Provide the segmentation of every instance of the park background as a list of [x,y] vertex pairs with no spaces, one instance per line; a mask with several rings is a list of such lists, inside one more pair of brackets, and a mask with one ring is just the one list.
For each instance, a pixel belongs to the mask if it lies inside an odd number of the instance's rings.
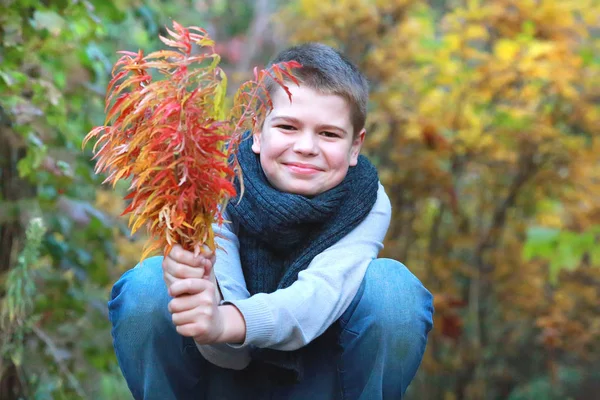
[[103,187],[103,177],[94,175],[91,146],[81,150],[82,139],[92,127],[103,123],[105,91],[117,50],[150,51],[163,48],[157,37],[175,20],[185,26],[201,25],[216,41],[232,91],[279,50],[297,41],[321,41],[341,49],[366,73],[372,85],[365,152],[377,166],[393,207],[393,218],[382,255],[403,261],[435,295],[435,323],[421,367],[406,398],[427,400],[492,399],[594,399],[600,392],[600,33],[600,0],[168,0],[1,0],[0,7],[0,301],[2,306],[0,340],[0,399],[129,399],[128,391],[118,369],[112,347],[106,304],[111,286],[122,273],[137,263],[145,240],[142,236],[129,237],[125,219],[118,216],[124,208],[124,187]]

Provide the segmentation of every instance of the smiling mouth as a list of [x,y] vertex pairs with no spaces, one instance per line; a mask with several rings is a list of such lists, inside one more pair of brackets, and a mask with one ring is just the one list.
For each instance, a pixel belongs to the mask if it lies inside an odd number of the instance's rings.
[[321,171],[322,170],[314,166],[305,164],[289,163],[285,163],[284,165],[290,170],[295,173],[300,174],[313,174]]

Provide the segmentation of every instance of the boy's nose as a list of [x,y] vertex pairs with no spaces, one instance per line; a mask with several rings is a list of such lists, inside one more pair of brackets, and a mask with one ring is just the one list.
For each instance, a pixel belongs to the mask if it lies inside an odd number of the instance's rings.
[[314,155],[318,153],[318,149],[317,142],[312,132],[304,132],[297,136],[293,149],[296,152],[303,155]]

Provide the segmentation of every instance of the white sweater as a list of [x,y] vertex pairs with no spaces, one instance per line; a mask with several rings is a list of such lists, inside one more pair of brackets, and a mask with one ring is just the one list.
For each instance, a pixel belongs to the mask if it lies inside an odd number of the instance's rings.
[[251,346],[290,351],[303,347],[319,336],[344,313],[358,291],[368,266],[383,247],[383,240],[390,224],[391,214],[391,205],[383,186],[379,184],[376,202],[368,215],[354,230],[314,258],[307,268],[299,273],[297,281],[288,287],[269,294],[261,293],[251,296],[246,287],[239,255],[239,242],[232,224],[213,225],[220,246],[216,253],[215,274],[224,299],[223,304],[234,304],[239,310],[246,321],[246,335],[244,343],[240,345],[227,344],[197,345],[200,352],[209,361],[222,368],[243,369],[249,364]]

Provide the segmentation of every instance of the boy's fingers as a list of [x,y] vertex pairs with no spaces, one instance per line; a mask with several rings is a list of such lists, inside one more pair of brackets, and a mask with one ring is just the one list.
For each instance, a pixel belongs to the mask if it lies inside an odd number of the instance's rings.
[[203,321],[199,322],[191,323],[176,326],[176,331],[181,335],[187,337],[191,337],[200,344],[207,344],[212,343],[207,339],[203,340],[200,342],[197,341],[198,337],[206,335],[210,328],[208,321]]
[[207,258],[205,259],[213,260],[214,256],[214,252],[206,245],[203,245],[200,247],[195,248],[195,252],[194,254],[198,257]]
[[173,313],[177,313],[193,309],[203,304],[202,299],[202,293],[198,294],[190,295],[185,294],[174,298],[168,303],[168,308],[169,312]]
[[177,278],[174,277],[170,274],[164,271],[163,272],[163,279],[166,285],[167,285],[167,290],[176,280],[177,282]]
[[201,261],[203,257],[195,257],[193,252],[187,251],[183,247],[179,245],[174,245],[167,257],[179,263],[187,265],[194,267],[200,266]]
[[196,278],[203,278],[205,274],[205,268],[200,262],[198,266],[191,266],[177,262],[173,260],[168,260],[163,263],[163,271],[171,275],[172,277],[181,279]]
[[185,293],[190,294],[195,294],[200,293],[208,289],[207,288],[213,284],[207,280],[195,278],[191,278],[189,279],[185,279],[179,280],[175,282],[171,285],[169,289],[169,293],[172,297],[176,297],[180,295]]
[[195,308],[192,309],[174,313],[172,313],[172,321],[174,325],[178,326],[196,322],[200,314],[199,310]]
[[204,259],[202,265],[205,272],[205,277],[209,277],[212,272],[214,266],[214,262],[209,259]]

